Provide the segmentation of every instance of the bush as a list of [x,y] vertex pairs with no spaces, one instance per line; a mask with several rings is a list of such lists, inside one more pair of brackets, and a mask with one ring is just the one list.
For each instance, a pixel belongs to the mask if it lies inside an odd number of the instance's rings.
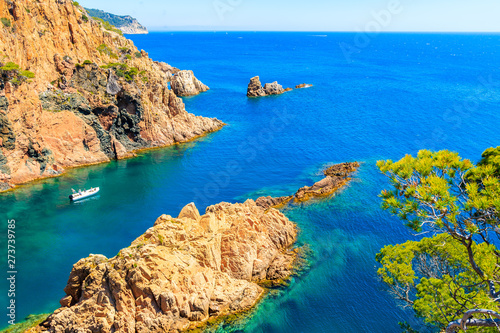
[[80,5],[77,1],[73,1],[73,5],[79,7]]
[[35,77],[35,74],[33,72],[26,70],[22,70],[24,71],[20,71],[20,75],[31,79]]
[[82,19],[84,22],[88,22],[89,18],[85,15],[82,15]]
[[0,20],[3,24],[6,28],[7,26],[7,28],[12,26],[12,24],[10,20],[11,19],[5,18],[0,18]]
[[136,52],[135,55],[136,58],[142,58],[142,53],[140,52]]
[[20,69],[19,65],[18,65],[13,62],[9,62],[4,66],[0,67],[1,70],[6,71],[11,71],[18,70]]
[[83,63],[83,65],[91,64],[93,63],[89,60],[85,60]]
[[118,55],[114,54],[112,49],[105,44],[102,44],[98,46],[97,49],[101,54],[106,54],[112,58],[117,59],[118,59]]

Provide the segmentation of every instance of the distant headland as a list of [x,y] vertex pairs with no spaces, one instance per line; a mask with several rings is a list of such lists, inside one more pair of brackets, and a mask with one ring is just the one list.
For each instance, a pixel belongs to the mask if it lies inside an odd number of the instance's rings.
[[138,20],[128,15],[122,16],[117,15],[113,14],[97,9],[93,9],[85,8],[89,15],[95,18],[101,19],[109,23],[114,26],[120,30],[125,34],[148,34],[148,29],[138,22]]

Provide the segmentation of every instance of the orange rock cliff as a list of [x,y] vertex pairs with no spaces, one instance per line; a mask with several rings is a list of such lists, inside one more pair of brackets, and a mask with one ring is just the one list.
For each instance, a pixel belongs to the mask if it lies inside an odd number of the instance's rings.
[[219,129],[224,125],[221,121],[193,115],[186,111],[183,103],[167,85],[178,70],[164,63],[153,62],[145,51],[139,51],[132,42],[116,31],[89,17],[84,9],[68,0],[0,0],[0,191],[21,183],[62,173],[66,168],[109,161],[131,156],[135,150],[169,145],[188,141],[196,137]]

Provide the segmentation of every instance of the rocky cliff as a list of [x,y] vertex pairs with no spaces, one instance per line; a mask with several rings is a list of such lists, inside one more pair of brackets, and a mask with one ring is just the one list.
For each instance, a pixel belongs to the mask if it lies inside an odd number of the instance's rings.
[[168,86],[176,69],[166,64],[152,61],[145,51],[139,51],[133,43],[108,26],[87,16],[85,10],[68,0],[0,0],[0,190],[8,188],[10,184],[17,184],[39,178],[57,175],[70,167],[103,162],[132,155],[138,149],[164,146],[187,141],[207,133],[220,129],[223,125],[222,121],[196,116],[187,112],[183,103]]
[[242,204],[221,203],[207,208],[205,215],[201,216],[193,204],[187,205],[176,219],[166,215],[160,217],[152,228],[113,258],[95,255],[81,260],[74,266],[65,289],[66,295],[61,301],[62,307],[52,314],[40,329],[49,332],[145,332],[177,332],[205,323],[208,319],[248,310],[262,297],[264,290],[257,282],[282,279],[290,275],[296,252],[289,249],[296,240],[297,232],[295,225],[276,209],[266,211],[250,200]]
[[85,8],[85,9],[91,17],[96,17],[105,21],[109,23],[114,26],[120,30],[125,34],[148,34],[147,28],[142,25],[134,18],[128,15],[124,16],[121,16],[102,11],[103,10]]

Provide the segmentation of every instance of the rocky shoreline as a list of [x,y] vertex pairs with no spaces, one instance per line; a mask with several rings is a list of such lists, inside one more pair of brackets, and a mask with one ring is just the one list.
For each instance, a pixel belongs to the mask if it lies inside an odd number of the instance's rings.
[[325,178],[312,186],[300,188],[294,196],[278,198],[261,198],[237,204],[221,203],[207,208],[205,214],[201,215],[193,203],[183,208],[178,217],[163,215],[142,235],[112,258],[107,258],[101,255],[92,255],[77,262],[72,269],[65,291],[66,295],[60,300],[61,307],[30,332],[59,333],[85,330],[104,332],[178,332],[201,327],[233,315],[251,310],[267,292],[269,287],[280,286],[296,272],[308,249],[294,247],[298,236],[298,227],[277,209],[292,201],[299,202],[331,194],[347,184],[351,175],[360,167],[358,162],[333,165],[324,171]]
[[[195,78],[191,71],[181,71],[165,63],[154,62],[145,51],[137,49],[132,42],[101,22],[88,17],[85,10],[75,2],[68,0],[49,0],[41,2],[30,0],[0,1],[0,15],[12,27],[3,29],[0,35],[0,51],[4,57],[0,63],[0,191],[7,190],[16,185],[59,175],[70,168],[101,163],[133,156],[136,151],[181,143],[221,129],[225,124],[219,119],[196,116],[187,112],[180,96],[196,94],[209,88]],[[168,87],[173,82],[174,90]]]
[[74,266],[65,289],[66,295],[61,301],[61,308],[55,311],[38,330],[45,332],[75,332],[81,330],[105,332],[177,332],[205,324],[208,320],[251,309],[260,299],[266,291],[259,283],[281,280],[292,274],[294,261],[298,253],[292,247],[297,238],[297,227],[277,209],[266,210],[256,205],[253,199],[241,204],[222,203],[208,208],[202,217],[193,204],[186,206],[176,218],[166,215],[161,216],[152,228],[113,258],[96,255],[80,260]]

